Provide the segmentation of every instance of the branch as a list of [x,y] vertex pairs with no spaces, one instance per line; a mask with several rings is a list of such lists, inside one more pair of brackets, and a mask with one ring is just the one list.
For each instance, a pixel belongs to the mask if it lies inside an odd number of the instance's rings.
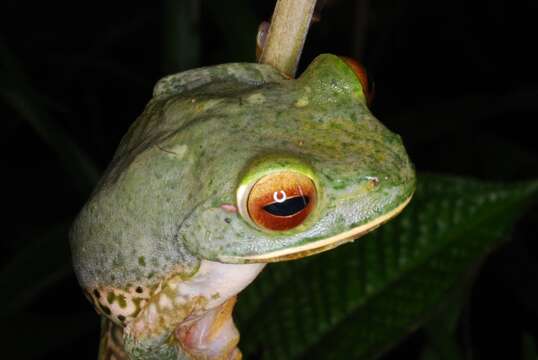
[[273,66],[277,69],[291,78],[295,75],[296,70],[310,24],[313,12],[316,4],[316,0],[278,0],[273,15],[265,43],[260,57],[259,62],[269,64]]

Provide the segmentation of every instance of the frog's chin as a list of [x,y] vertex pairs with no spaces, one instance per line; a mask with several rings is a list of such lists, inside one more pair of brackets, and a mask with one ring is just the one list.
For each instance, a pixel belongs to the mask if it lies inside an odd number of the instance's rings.
[[291,248],[282,249],[275,251],[258,255],[228,258],[227,260],[231,260],[235,262],[239,260],[248,263],[259,263],[276,262],[297,259],[329,250],[345,243],[350,242],[372,231],[397,215],[408,205],[413,195],[413,193],[402,203],[392,210],[368,222],[336,235],[320,240]]

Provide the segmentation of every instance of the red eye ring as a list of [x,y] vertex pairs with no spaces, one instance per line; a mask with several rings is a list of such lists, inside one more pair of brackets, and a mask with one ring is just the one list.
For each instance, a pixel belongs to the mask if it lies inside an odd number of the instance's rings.
[[373,100],[374,96],[374,86],[370,86],[370,84],[367,73],[364,67],[356,60],[345,56],[339,57],[351,68],[359,80],[363,89],[363,93],[367,101],[367,105],[370,106]]

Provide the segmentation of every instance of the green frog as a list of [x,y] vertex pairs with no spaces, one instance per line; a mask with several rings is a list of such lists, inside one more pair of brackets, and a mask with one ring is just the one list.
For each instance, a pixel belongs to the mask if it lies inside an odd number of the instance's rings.
[[398,214],[409,203],[415,188],[415,172],[399,136],[389,131],[370,112],[367,106],[368,91],[361,71],[347,60],[329,53],[317,57],[298,79],[289,79],[270,66],[262,64],[234,63],[196,69],[165,77],[156,84],[153,98],[122,140],[110,165],[73,225],[70,239],[75,270],[80,284],[102,318],[102,335],[98,359],[166,360],[177,359],[240,359],[239,336],[231,314],[238,294],[255,278],[267,263],[299,258],[331,249],[366,234]]

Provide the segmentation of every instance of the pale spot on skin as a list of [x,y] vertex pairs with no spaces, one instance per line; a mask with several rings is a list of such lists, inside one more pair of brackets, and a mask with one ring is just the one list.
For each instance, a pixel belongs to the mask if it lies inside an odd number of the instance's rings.
[[237,207],[231,204],[223,204],[219,207],[227,212],[234,213],[238,212],[237,211]]
[[175,290],[177,286],[177,283],[175,282],[171,282],[173,281],[169,282],[168,287],[173,290]]
[[160,298],[159,301],[159,305],[160,309],[171,309],[173,308],[173,304],[170,298],[167,296],[163,294]]
[[263,94],[259,93],[255,93],[251,95],[246,99],[248,103],[253,104],[261,104],[265,102],[265,97]]
[[174,303],[177,305],[183,305],[187,303],[188,300],[189,299],[183,296],[178,295],[174,300]]
[[220,99],[207,100],[203,100],[199,101],[195,99],[192,99],[191,102],[192,108],[195,113],[202,113],[210,109],[219,104],[222,100]]
[[154,323],[157,319],[157,308],[155,304],[150,304],[148,309],[147,318],[147,322],[151,324],[152,323]]
[[188,146],[183,144],[177,144],[170,148],[162,148],[162,150],[168,153],[170,158],[174,158],[180,160],[184,157],[188,149]]
[[309,98],[305,96],[302,97],[296,101],[295,106],[299,108],[307,106],[309,103]]
[[203,106],[201,110],[206,111],[220,104],[223,100],[221,99],[213,99],[205,101],[204,101],[202,105]]

